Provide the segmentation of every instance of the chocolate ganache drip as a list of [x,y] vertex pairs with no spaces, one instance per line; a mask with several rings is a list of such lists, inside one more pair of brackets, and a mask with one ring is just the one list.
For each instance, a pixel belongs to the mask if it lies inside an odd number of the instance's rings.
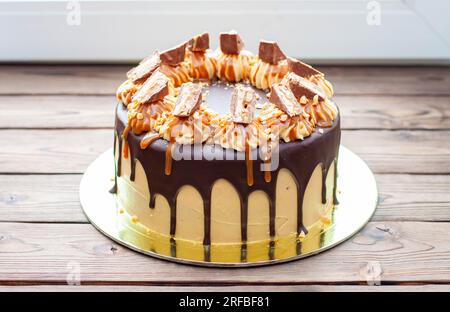
[[[303,223],[303,201],[306,188],[312,174],[317,165],[321,164],[324,169],[322,173],[322,201],[326,200],[326,178],[329,168],[337,158],[340,139],[340,121],[338,116],[331,127],[313,133],[302,141],[291,142],[287,143],[280,142],[279,147],[280,158],[278,168],[272,173],[273,177],[270,182],[266,182],[264,171],[254,170],[264,164],[264,160],[260,159],[258,149],[254,150],[253,186],[248,186],[246,182],[247,164],[243,155],[233,160],[226,160],[225,154],[227,150],[221,148],[222,160],[208,160],[213,158],[210,148],[203,148],[205,154],[201,160],[180,160],[172,162],[172,170],[170,175],[166,175],[164,170],[145,171],[150,192],[149,208],[155,207],[155,198],[158,193],[167,199],[170,206],[170,232],[174,247],[176,243],[176,199],[181,187],[185,185],[191,185],[202,195],[204,206],[204,231],[205,261],[210,259],[209,253],[211,241],[211,196],[212,188],[217,179],[223,178],[228,181],[235,187],[240,198],[241,212],[242,260],[245,261],[246,255],[248,204],[249,195],[254,191],[261,190],[266,193],[269,201],[269,214],[270,218],[269,229],[272,242],[269,247],[269,256],[273,259],[274,236],[275,238],[276,189],[277,177],[280,170],[286,168],[293,174],[297,183],[297,233],[308,233]],[[131,132],[127,136],[131,169],[130,180],[134,182],[136,159],[142,163],[144,169],[149,167],[156,168],[165,168],[166,158],[166,152],[170,143],[162,139],[156,140],[145,150],[141,149],[139,143],[145,134],[137,135]],[[121,135],[126,127],[127,117],[127,109],[120,103],[117,107],[115,132],[119,151],[123,151],[123,139]],[[119,153],[117,164],[117,176],[121,176],[121,168],[123,153]],[[191,159],[195,159],[193,149],[189,145],[180,147],[182,153],[184,148],[189,148],[191,153]],[[336,202],[335,186],[333,192],[333,197]],[[213,169],[216,175],[209,174]],[[213,155],[218,155],[216,150]]]

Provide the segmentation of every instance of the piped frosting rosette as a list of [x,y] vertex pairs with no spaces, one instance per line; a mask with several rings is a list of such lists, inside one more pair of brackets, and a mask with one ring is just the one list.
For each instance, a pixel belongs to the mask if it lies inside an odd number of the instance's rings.
[[283,78],[281,84],[282,84],[290,88],[294,95],[310,118],[311,123],[315,126],[324,127],[331,127],[333,121],[336,117],[338,113],[337,108],[333,102],[328,99],[327,95],[322,88],[311,82],[311,81],[299,76],[292,71]]
[[188,42],[186,53],[186,59],[190,66],[190,76],[195,80],[202,80],[200,81],[210,80],[214,79],[216,74],[216,62],[213,51],[209,47],[209,33],[202,33],[202,34],[195,36],[190,40]]
[[212,141],[216,144],[220,144],[222,147],[234,149],[238,151],[247,151],[257,147],[259,143],[259,132],[258,125],[254,119],[255,107],[257,96],[253,89],[240,84],[235,86],[232,94],[230,108],[230,112],[224,116],[219,117],[219,119],[213,120],[213,125],[215,126]]
[[290,88],[283,84],[277,84],[272,87],[271,94],[269,99],[270,103],[266,103],[263,107],[261,112],[257,119],[265,130],[266,134],[274,137],[278,137],[286,142],[297,140],[302,140],[310,135],[314,130],[314,124],[310,121],[310,117],[298,102]]
[[211,136],[212,129],[211,125],[213,120],[219,116],[207,107],[201,104],[202,100],[202,85],[198,83],[185,83],[181,88],[178,96],[172,110],[162,114],[155,125],[154,131],[158,133],[160,137],[170,142],[175,142],[179,144],[189,144],[202,143],[208,140]]
[[148,132],[153,130],[158,119],[166,112],[170,112],[173,108],[173,89],[170,89],[169,84],[169,79],[158,70],[153,73],[133,96],[130,103],[127,105],[128,113],[128,122],[123,134],[125,139],[130,131],[138,135],[144,132]]
[[258,57],[255,63],[252,67],[248,78],[251,84],[256,87],[263,90],[267,90],[274,84],[279,83],[288,71],[288,64],[285,56],[276,42],[260,40],[259,51]]
[[244,44],[240,36],[234,31],[220,34],[220,48],[215,51],[214,55],[217,65],[217,77],[221,80],[232,82],[239,82],[247,79],[254,61],[254,57],[252,53],[246,50],[243,50]]

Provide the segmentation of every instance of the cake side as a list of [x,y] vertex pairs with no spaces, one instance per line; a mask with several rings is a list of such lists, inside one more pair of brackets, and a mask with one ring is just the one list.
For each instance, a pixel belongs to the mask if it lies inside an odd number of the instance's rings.
[[[115,149],[118,180],[117,198],[121,206],[134,222],[142,224],[150,236],[156,236],[155,252],[194,260],[224,262],[257,261],[289,257],[301,252],[303,244],[318,244],[312,241],[300,242],[309,234],[317,240],[317,232],[331,222],[331,214],[336,192],[336,172],[335,168],[340,140],[340,123],[338,117],[331,127],[314,133],[304,140],[280,144],[279,151],[280,158],[278,168],[271,172],[271,182],[266,182],[265,172],[258,169],[265,165],[261,158],[253,160],[254,185],[250,188],[247,183],[247,165],[244,153],[240,151],[234,160],[215,160],[211,154],[196,160],[181,159],[176,161],[167,159],[167,149],[170,143],[160,138],[143,151],[140,147],[141,135],[129,134],[126,146],[120,136],[126,126],[128,110],[120,103],[117,107]],[[170,176],[164,173],[169,161],[172,167]],[[203,151],[209,153],[208,145],[202,145]],[[223,159],[227,150],[220,147]]]

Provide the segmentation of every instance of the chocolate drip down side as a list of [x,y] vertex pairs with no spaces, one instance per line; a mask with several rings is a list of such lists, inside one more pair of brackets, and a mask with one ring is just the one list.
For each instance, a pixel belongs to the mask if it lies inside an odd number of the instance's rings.
[[[269,228],[271,240],[269,248],[269,258],[273,259],[274,248],[276,209],[276,191],[277,179],[279,171],[284,168],[292,172],[297,184],[297,234],[308,233],[303,223],[303,201],[307,185],[313,172],[317,165],[321,164],[323,169],[322,176],[322,202],[326,194],[326,178],[329,168],[337,158],[340,140],[340,120],[338,115],[330,128],[323,129],[323,132],[316,131],[304,140],[286,143],[281,141],[279,147],[279,166],[272,174],[272,178],[268,183],[266,172],[258,169],[266,165],[263,160],[258,157],[252,157],[253,166],[252,170],[253,180],[253,186],[247,186],[247,165],[245,155],[233,160],[226,160],[225,154],[227,151],[216,145],[214,155],[222,153],[222,160],[205,160],[214,158],[210,149],[204,146],[203,152],[210,155],[203,156],[202,160],[186,160],[172,161],[170,176],[165,173],[166,161],[166,152],[171,142],[161,139],[155,141],[145,149],[141,149],[140,144],[144,134],[139,135],[129,132],[127,136],[131,169],[130,180],[134,181],[136,160],[141,162],[145,172],[150,193],[150,208],[155,207],[155,194],[160,194],[166,198],[170,206],[170,224],[171,244],[174,249],[172,253],[176,254],[176,200],[179,190],[186,185],[191,185],[199,192],[203,200],[204,208],[204,233],[205,261],[210,261],[211,229],[211,194],[214,183],[219,179],[225,179],[233,185],[240,197],[241,207],[241,237],[242,241],[241,256],[241,261],[246,261],[247,235],[248,199],[251,193],[258,190],[264,191],[267,195],[269,200]],[[119,152],[116,171],[120,177],[123,141],[122,134],[125,129],[127,121],[127,108],[119,103],[117,109],[115,128]],[[190,148],[191,159],[194,159],[194,150],[191,145],[179,146],[181,154],[186,155],[184,148]],[[333,200],[336,204],[335,192],[336,180],[333,191]],[[252,153],[259,154],[256,148]],[[335,165],[335,174],[338,169]]]

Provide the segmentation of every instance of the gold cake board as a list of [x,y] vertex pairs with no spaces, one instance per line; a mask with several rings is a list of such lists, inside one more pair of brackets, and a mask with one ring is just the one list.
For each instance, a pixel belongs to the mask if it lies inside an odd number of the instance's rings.
[[[180,263],[213,267],[245,267],[266,265],[290,261],[314,255],[335,246],[348,239],[359,231],[370,219],[376,209],[378,196],[376,182],[372,172],[362,159],[348,149],[341,145],[339,150],[337,193],[339,204],[334,209],[332,215],[333,223],[319,231],[314,235],[320,235],[316,244],[308,244],[309,248],[298,255],[283,259],[267,260],[258,262],[238,263],[228,263],[206,262],[182,259],[159,254],[152,250],[145,235],[140,231],[138,226],[131,223],[124,215],[119,213],[120,208],[116,205],[115,195],[109,192],[114,183],[114,161],[112,148],[105,152],[92,162],[84,174],[80,184],[80,201],[84,212],[90,222],[102,233],[118,243],[138,252],[154,257]],[[309,234],[306,239],[311,239]]]

